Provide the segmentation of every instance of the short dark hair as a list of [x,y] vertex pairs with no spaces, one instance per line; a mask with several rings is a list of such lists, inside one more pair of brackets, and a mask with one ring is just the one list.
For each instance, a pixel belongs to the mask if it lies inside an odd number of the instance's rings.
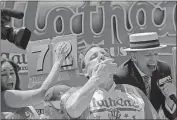
[[[91,45],[89,45],[88,47],[85,48],[85,50],[83,51],[83,58],[84,58],[87,53],[91,49],[95,47],[98,47],[101,48],[99,45],[96,44],[91,44]],[[82,61],[81,61],[81,67],[82,69],[85,69],[86,66],[86,64],[85,62],[84,59],[82,59]],[[105,49],[105,51],[107,51],[110,54],[108,49],[102,48]],[[111,55],[110,55],[111,56]]]
[[[20,69],[20,68],[17,64],[10,60],[6,59],[1,59],[1,67],[3,63],[7,62],[11,64],[14,70],[16,77],[16,81],[15,90],[21,90],[20,87],[20,81],[19,77],[18,72]],[[5,91],[2,86],[1,88],[1,92],[4,91]]]

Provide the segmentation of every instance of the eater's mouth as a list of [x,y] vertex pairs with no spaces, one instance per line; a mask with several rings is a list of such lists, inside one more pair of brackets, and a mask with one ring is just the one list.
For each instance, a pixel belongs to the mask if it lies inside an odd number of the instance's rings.
[[13,88],[13,83],[9,83],[7,84],[8,88]]

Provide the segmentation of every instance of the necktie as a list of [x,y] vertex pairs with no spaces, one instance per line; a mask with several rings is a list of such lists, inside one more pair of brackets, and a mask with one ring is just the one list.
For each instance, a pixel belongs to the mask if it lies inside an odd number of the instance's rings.
[[151,80],[149,76],[143,76],[144,84],[145,82],[146,94],[149,99],[150,98],[151,84]]

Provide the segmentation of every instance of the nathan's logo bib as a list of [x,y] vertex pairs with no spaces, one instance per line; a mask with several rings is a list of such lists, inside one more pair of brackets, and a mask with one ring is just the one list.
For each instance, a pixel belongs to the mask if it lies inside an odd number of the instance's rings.
[[90,105],[90,109],[91,117],[93,117],[95,119],[132,119],[144,119],[144,103],[142,102],[142,98],[136,97],[130,94],[119,91],[117,94],[118,91],[114,91],[110,93],[109,94],[109,95],[105,97],[100,91],[97,92],[95,92],[95,93],[92,100]]

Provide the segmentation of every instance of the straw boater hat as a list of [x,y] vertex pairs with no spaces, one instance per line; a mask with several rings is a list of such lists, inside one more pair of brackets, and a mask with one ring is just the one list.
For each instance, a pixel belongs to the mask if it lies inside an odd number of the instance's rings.
[[130,48],[123,49],[126,51],[138,51],[153,50],[163,48],[167,46],[168,45],[160,45],[160,44],[157,33],[155,32],[148,32],[144,33],[138,33],[129,35],[130,44]]

